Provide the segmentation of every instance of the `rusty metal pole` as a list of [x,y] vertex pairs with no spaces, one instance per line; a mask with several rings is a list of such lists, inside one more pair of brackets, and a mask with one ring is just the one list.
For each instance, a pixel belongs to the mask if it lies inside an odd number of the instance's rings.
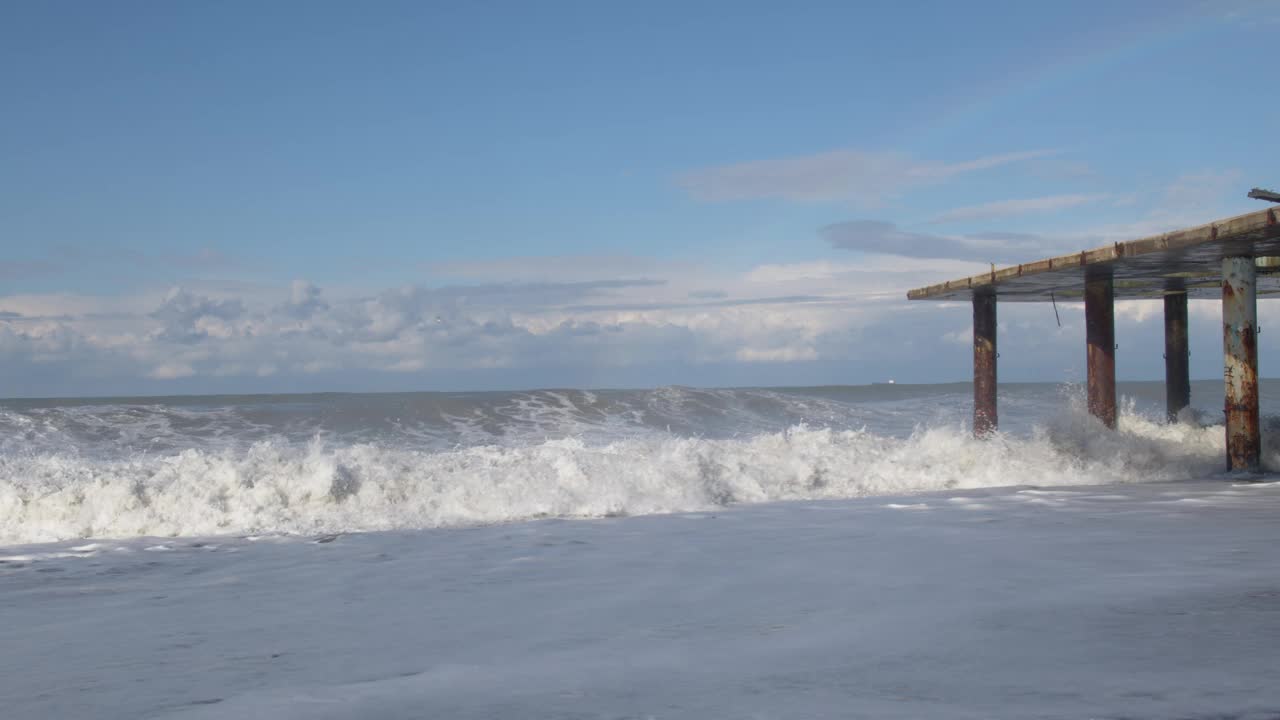
[[1261,445],[1256,334],[1256,269],[1253,257],[1226,257],[1222,262],[1224,363],[1227,470],[1257,471],[1260,466]]
[[1175,422],[1180,411],[1190,405],[1189,364],[1188,333],[1188,300],[1186,292],[1164,295],[1165,368],[1167,413],[1169,422]]
[[981,438],[990,435],[998,426],[997,397],[997,326],[996,296],[991,293],[980,294],[975,293],[972,298],[974,347],[973,366],[974,412],[973,427],[975,436]]
[[1084,292],[1086,321],[1088,406],[1090,413],[1101,420],[1109,428],[1116,428],[1116,415],[1114,309],[1114,288],[1110,276],[1087,279]]

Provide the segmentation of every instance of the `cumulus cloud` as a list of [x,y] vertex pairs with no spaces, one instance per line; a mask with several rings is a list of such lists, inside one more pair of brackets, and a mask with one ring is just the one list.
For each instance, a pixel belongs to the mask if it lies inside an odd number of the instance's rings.
[[0,351],[12,353],[20,352],[27,353],[35,362],[45,362],[74,352],[85,344],[83,336],[68,324],[57,321],[43,321],[20,325],[10,322],[0,325]]
[[[304,283],[278,289],[276,298],[214,297],[182,289],[156,298],[151,310],[109,323],[84,316],[52,319],[0,318],[0,360],[5,366],[3,395],[66,393],[72,386],[84,392],[199,392],[211,389],[332,389],[376,386],[390,389],[416,386],[468,388],[571,382],[580,385],[616,384],[622,377],[644,382],[806,384],[884,379],[934,381],[965,378],[970,370],[965,351],[970,312],[966,303],[907,303],[902,296],[905,288],[939,279],[920,269],[898,275],[859,271],[857,262],[762,266],[735,281],[719,279],[731,302],[674,302],[688,296],[688,288],[662,289],[671,302],[597,304],[576,309],[539,303],[534,290],[520,307],[499,308],[467,296],[467,288],[396,288],[365,296],[331,296],[323,289]],[[1048,306],[1012,304],[1001,310],[1002,375],[1011,379],[1077,370],[1084,335],[1078,307],[1063,302],[1059,329]],[[1118,341],[1133,351],[1123,358],[1158,370],[1159,355],[1142,349],[1159,346],[1160,319],[1147,305],[1117,305]],[[1212,339],[1218,312],[1199,313],[1193,302],[1197,338]],[[959,261],[942,261],[948,275],[967,266]],[[774,293],[808,288],[812,299]],[[633,288],[635,300],[653,288]]]
[[309,282],[301,280],[295,280],[290,287],[290,299],[279,308],[280,312],[287,316],[302,320],[313,317],[316,313],[328,310],[330,306],[322,297],[322,290]]
[[178,342],[189,343],[212,337],[228,338],[236,332],[234,322],[245,313],[244,305],[238,300],[215,300],[189,292],[180,288],[173,288],[158,308],[149,315],[160,323],[155,337]]
[[843,274],[809,280],[779,272],[774,276],[695,273],[669,279],[605,279],[555,283],[496,283],[435,287],[407,286],[358,295],[334,295],[309,282],[297,281],[272,293],[241,294],[174,288],[145,302],[118,300],[108,318],[87,311],[103,304],[73,297],[0,298],[0,305],[36,309],[71,309],[79,311],[37,319],[6,309],[0,319],[0,355],[14,372],[29,378],[50,372],[118,379],[133,378],[183,389],[204,388],[211,379],[273,377],[278,383],[342,372],[371,378],[379,374],[441,377],[441,373],[509,369],[536,374],[543,368],[579,368],[593,378],[612,368],[730,363],[758,365],[820,359],[825,336],[864,321],[866,310],[852,307],[859,302],[877,302],[875,292],[901,298],[902,287],[858,281],[852,294]]
[[990,155],[956,163],[921,161],[902,153],[851,149],[843,149],[808,155],[753,161],[693,170],[678,177],[678,183],[695,199],[706,201],[724,201],[770,199],[804,202],[845,201],[873,208],[905,191],[945,181],[958,175],[1051,155],[1056,151],[1040,150]]

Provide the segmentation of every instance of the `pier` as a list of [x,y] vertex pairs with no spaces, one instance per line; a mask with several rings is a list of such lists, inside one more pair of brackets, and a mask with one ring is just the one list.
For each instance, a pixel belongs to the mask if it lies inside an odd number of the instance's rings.
[[1222,301],[1227,470],[1257,471],[1260,467],[1261,445],[1258,384],[1257,299],[1280,293],[1280,208],[1271,208],[1194,227],[1000,269],[908,291],[908,300],[970,301],[973,309],[974,433],[982,438],[998,428],[997,385],[997,306],[999,302],[1085,302],[1088,409],[1109,428],[1116,425],[1114,300],[1119,299],[1163,299],[1167,412],[1171,420],[1189,404],[1188,299],[1218,299]]

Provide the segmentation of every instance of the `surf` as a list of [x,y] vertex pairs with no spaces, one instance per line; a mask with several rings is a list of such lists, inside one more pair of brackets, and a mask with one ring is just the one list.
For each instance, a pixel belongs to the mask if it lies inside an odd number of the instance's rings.
[[566,437],[514,444],[492,443],[424,451],[374,442],[338,442],[317,437],[303,444],[272,436],[241,446],[210,446],[163,453],[138,452],[109,458],[54,451],[0,454],[0,544],[22,544],[82,538],[173,537],[261,534],[308,534],[470,526],[542,518],[590,518],[700,511],[750,503],[909,494],[956,489],[1025,485],[1062,486],[1200,479],[1220,471],[1224,452],[1221,426],[1193,423],[1167,424],[1126,407],[1117,433],[1106,430],[1076,403],[1022,437],[1006,434],[976,442],[963,423],[918,426],[903,437],[856,429],[794,425],[780,431],[722,438],[684,436],[663,432],[605,441]]

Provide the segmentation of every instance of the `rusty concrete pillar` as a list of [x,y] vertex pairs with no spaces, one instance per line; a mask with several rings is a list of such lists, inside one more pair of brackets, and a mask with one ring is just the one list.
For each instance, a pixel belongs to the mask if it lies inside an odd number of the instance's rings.
[[1179,412],[1190,405],[1188,330],[1188,299],[1185,292],[1164,295],[1164,319],[1166,396],[1168,421],[1175,422]]
[[1108,277],[1087,278],[1084,292],[1086,321],[1088,406],[1090,412],[1110,428],[1116,428],[1115,349],[1114,322],[1114,292],[1112,279]]
[[1256,268],[1252,257],[1228,257],[1223,259],[1222,303],[1223,323],[1227,470],[1257,471],[1260,466],[1261,445],[1256,334],[1257,311],[1256,306]]
[[975,436],[980,438],[990,435],[998,426],[997,396],[997,324],[996,296],[990,293],[975,293],[973,297],[973,324],[974,346],[973,369],[974,407],[973,427]]

